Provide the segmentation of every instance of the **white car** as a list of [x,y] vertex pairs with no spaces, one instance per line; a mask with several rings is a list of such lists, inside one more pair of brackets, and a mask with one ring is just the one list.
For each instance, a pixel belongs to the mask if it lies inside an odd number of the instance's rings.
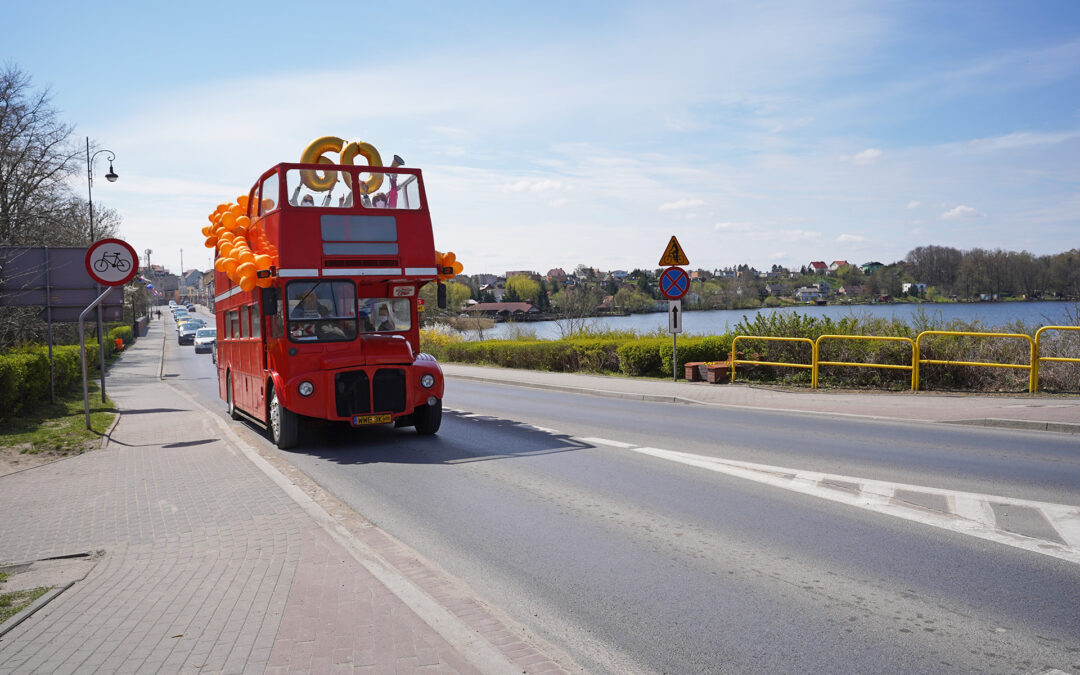
[[200,328],[195,332],[194,343],[194,352],[201,353],[211,352],[216,342],[216,328]]

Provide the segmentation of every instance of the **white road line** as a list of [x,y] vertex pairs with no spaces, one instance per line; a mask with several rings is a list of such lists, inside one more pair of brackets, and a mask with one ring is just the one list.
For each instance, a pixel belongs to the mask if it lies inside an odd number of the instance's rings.
[[949,498],[950,506],[953,512],[958,516],[987,527],[996,527],[996,518],[988,500],[967,494],[956,494]]
[[592,445],[601,445],[619,448],[629,448],[636,447],[632,444],[607,439],[592,437],[578,438],[576,439]]
[[[783,467],[730,460],[650,447],[628,447],[629,451],[712,471],[940,528],[1080,564],[1080,511],[1077,507],[895,483],[869,480],[848,476],[805,471]],[[1043,540],[997,529],[992,510],[988,513],[990,502],[1032,507],[1042,511],[1068,545]],[[892,501],[892,497],[898,489],[928,494],[943,495],[954,504],[960,504],[960,512],[946,513]],[[824,479],[860,485],[859,493],[821,485]]]

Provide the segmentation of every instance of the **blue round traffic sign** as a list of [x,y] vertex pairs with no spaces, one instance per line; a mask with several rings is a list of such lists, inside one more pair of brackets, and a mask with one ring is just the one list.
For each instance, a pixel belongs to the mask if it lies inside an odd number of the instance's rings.
[[661,293],[669,300],[677,300],[682,298],[688,290],[689,286],[689,277],[685,270],[678,267],[669,267],[660,275],[659,284]]

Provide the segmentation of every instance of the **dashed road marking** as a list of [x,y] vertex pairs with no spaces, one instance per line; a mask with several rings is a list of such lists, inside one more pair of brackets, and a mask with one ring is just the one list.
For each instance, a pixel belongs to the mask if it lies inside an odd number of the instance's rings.
[[[885,481],[733,460],[645,446],[605,438],[569,436],[574,440],[588,445],[609,447],[678,463],[920,523],[1080,564],[1080,506],[1044,502]],[[994,505],[1022,507],[1039,511],[1060,540],[1006,530],[998,524]],[[529,424],[519,424],[520,427],[534,429],[561,436],[566,434]],[[479,417],[465,411],[452,411],[467,417]]]

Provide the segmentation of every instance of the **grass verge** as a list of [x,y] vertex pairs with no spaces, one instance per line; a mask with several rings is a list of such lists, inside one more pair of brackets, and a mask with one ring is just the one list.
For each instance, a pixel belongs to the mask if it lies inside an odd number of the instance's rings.
[[[39,587],[32,589],[0,593],[0,625],[39,598],[53,587],[49,587]],[[0,572],[0,588],[8,576]]]
[[97,446],[115,418],[116,412],[111,400],[101,404],[98,386],[91,381],[89,393],[91,430],[86,429],[82,392],[77,390],[58,394],[56,404],[46,402],[16,419],[11,419],[0,423],[0,449],[26,454],[47,453],[60,456],[78,454]]

